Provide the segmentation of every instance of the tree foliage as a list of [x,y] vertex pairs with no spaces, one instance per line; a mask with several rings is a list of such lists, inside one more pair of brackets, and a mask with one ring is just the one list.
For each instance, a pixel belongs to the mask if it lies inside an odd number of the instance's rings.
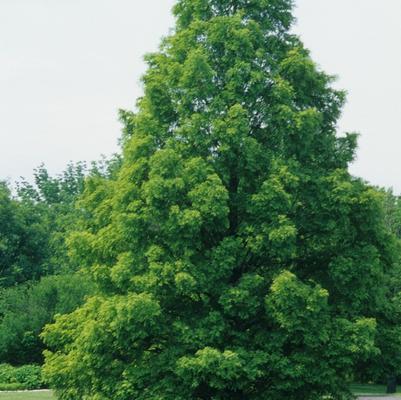
[[158,53],[147,55],[148,70],[144,77],[144,96],[139,100],[137,113],[122,112],[125,123],[123,162],[116,179],[90,179],[80,204],[86,217],[69,240],[72,258],[91,275],[99,291],[82,307],[47,327],[43,336],[50,349],[46,354],[45,375],[62,400],[85,399],[141,400],[234,399],[292,399],[349,398],[347,383],[357,363],[379,353],[374,333],[387,321],[384,309],[391,294],[385,282],[394,267],[396,242],[384,224],[381,194],[346,172],[354,153],[357,135],[336,136],[336,125],[344,100],[344,93],[331,88],[332,78],[318,69],[298,38],[290,33],[292,5],[290,0],[179,0],[174,10],[177,21],[176,32],[164,40]]
[[79,212],[75,207],[75,203],[83,190],[87,170],[83,163],[69,164],[67,168],[60,176],[51,177],[45,167],[41,166],[35,170],[34,179],[34,185],[24,180],[18,184],[15,197],[6,184],[0,185],[0,287],[8,287],[30,281],[37,280],[46,275],[74,270],[67,256],[67,249],[65,243],[65,238],[70,228],[75,226]]
[[73,274],[78,267],[73,258],[68,256],[67,241],[70,231],[75,230],[79,224],[84,221],[86,216],[78,205],[78,200],[85,187],[87,179],[94,180],[111,179],[119,167],[119,156],[94,162],[89,168],[85,163],[69,164],[63,173],[52,177],[43,165],[35,170],[33,183],[23,180],[18,183],[14,196],[6,184],[0,184],[0,361],[18,365],[29,363],[39,363],[43,361],[42,353],[44,346],[39,335],[45,324],[52,322],[55,314],[71,312],[82,303],[85,295],[92,291],[89,277],[77,277]]
[[10,188],[4,183],[0,183],[0,287],[4,286],[8,286],[31,279],[37,279],[42,273],[42,263],[47,254],[46,249],[47,233],[41,222],[41,215],[37,213],[31,213],[29,209],[25,207],[11,196]]
[[70,313],[83,303],[85,297],[93,291],[93,285],[86,279],[79,275],[70,274],[43,277],[38,283],[22,284],[15,287],[0,290],[0,361],[15,365],[32,364],[42,364],[44,346],[39,336],[44,326],[54,321],[55,315]]
[[376,314],[378,325],[376,337],[377,346],[380,352],[359,362],[356,371],[355,378],[361,381],[372,381],[381,383],[385,383],[397,378],[400,383],[401,379],[401,261],[400,257],[401,241],[401,212],[399,196],[394,195],[391,190],[377,189],[383,200],[384,222],[388,231],[392,233],[396,238],[395,243],[393,237],[394,255],[396,261],[393,266],[385,271],[385,278],[381,283],[385,288],[385,294],[378,303]]
[[66,273],[75,271],[78,267],[68,255],[67,240],[69,235],[85,217],[77,203],[84,190],[88,177],[95,179],[109,179],[115,174],[119,167],[120,159],[117,155],[108,159],[104,158],[96,162],[92,162],[90,166],[83,162],[69,163],[64,171],[59,175],[51,176],[45,166],[41,166],[35,170],[33,184],[25,180],[18,183],[18,198],[21,205],[32,215],[38,216],[41,228],[47,235],[45,248],[47,252],[42,262],[43,274]]

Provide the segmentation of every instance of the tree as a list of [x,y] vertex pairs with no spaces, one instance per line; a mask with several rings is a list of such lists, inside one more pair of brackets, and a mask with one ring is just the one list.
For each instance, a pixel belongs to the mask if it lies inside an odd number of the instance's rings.
[[179,0],[174,10],[177,20],[176,32],[164,40],[158,53],[147,56],[149,68],[144,77],[144,95],[138,102],[138,112],[120,114],[126,124],[123,140],[123,163],[116,180],[91,180],[80,203],[89,218],[69,240],[73,256],[97,283],[98,291],[83,307],[48,326],[43,336],[50,349],[46,354],[45,374],[62,400],[85,399],[141,400],[234,399],[319,399],[326,396],[338,399],[350,398],[347,385],[357,362],[379,351],[375,345],[376,315],[388,292],[384,283],[395,262],[394,240],[384,225],[381,194],[346,172],[348,163],[353,159],[357,135],[336,136],[336,124],[345,96],[331,87],[332,79],[317,68],[299,39],[289,32],[293,20],[290,0]]
[[379,383],[387,383],[387,393],[396,393],[396,385],[401,376],[401,281],[401,262],[400,258],[401,238],[401,211],[399,197],[393,194],[391,190],[377,189],[383,200],[384,223],[389,232],[396,236],[390,242],[394,248],[393,252],[396,257],[392,267],[386,271],[384,284],[386,288],[385,295],[378,304],[375,316],[378,322],[377,339],[377,345],[379,352],[358,363],[355,376],[360,381],[371,381]]
[[65,314],[73,311],[82,304],[85,296],[90,294],[92,290],[92,283],[78,274],[70,274],[68,275],[56,275],[44,277],[38,282],[22,284],[17,286],[0,290],[0,359],[2,363],[6,362],[15,365],[31,364],[32,363],[40,364],[44,361],[42,354],[44,347],[39,335],[45,325],[52,322],[56,314]]
[[85,182],[88,177],[110,179],[117,172],[120,162],[118,155],[108,158],[103,158],[98,161],[91,163],[90,168],[85,162],[69,163],[64,171],[60,174],[51,176],[44,165],[39,166],[34,172],[34,183],[23,180],[17,184],[18,203],[20,208],[24,209],[26,215],[30,215],[36,218],[45,238],[46,243],[41,245],[43,254],[42,259],[37,262],[42,272],[39,276],[63,273],[70,273],[78,268],[72,258],[68,257],[67,240],[70,231],[74,230],[84,218],[81,208],[77,205],[85,187]]
[[12,196],[11,192],[6,184],[0,184],[0,360],[13,364],[34,363],[42,363],[43,341],[38,337],[45,324],[52,322],[55,314],[71,312],[82,303],[84,295],[88,294],[92,286],[87,277],[75,277],[74,272],[77,268],[73,258],[67,255],[67,234],[86,219],[77,204],[85,186],[85,181],[89,175],[93,179],[110,179],[119,167],[119,156],[108,159],[103,159],[94,163],[88,168],[85,163],[69,164],[63,173],[52,177],[43,165],[35,170],[33,185],[24,179],[17,184],[16,196]]
[[389,230],[399,239],[401,239],[401,204],[400,197],[396,195],[390,190],[381,190],[382,194],[383,192],[384,202],[385,222]]
[[76,269],[76,266],[72,265],[67,256],[67,251],[65,240],[68,231],[76,224],[79,213],[75,206],[78,198],[83,191],[85,179],[88,173],[88,169],[85,163],[79,162],[75,164],[70,163],[62,173],[55,176],[51,176],[46,167],[42,165],[35,169],[33,183],[28,182],[24,179],[17,183],[17,192],[19,204],[31,215],[35,215],[39,219],[39,223],[43,231],[46,235],[46,243],[44,247],[46,251],[43,258],[40,263],[42,271],[41,276],[70,271]]
[[26,282],[40,279],[40,277],[65,270],[73,269],[67,257],[65,242],[65,234],[77,219],[78,212],[75,208],[75,202],[83,190],[86,170],[81,162],[76,165],[70,164],[64,173],[57,177],[51,177],[44,166],[40,166],[35,172],[35,184],[33,185],[24,180],[18,184],[16,196],[12,196],[11,192],[6,184],[0,182],[0,287],[7,287]]
[[12,197],[10,190],[6,184],[0,182],[0,287],[10,286],[31,279],[37,279],[42,273],[42,261],[47,254],[46,247],[47,234],[40,222],[40,216],[37,212],[33,214]]

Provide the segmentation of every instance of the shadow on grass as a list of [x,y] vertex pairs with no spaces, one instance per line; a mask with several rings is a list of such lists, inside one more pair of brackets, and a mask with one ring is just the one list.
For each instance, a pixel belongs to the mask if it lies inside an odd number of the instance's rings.
[[[362,384],[354,384],[350,386],[352,391],[355,395],[371,395],[382,396],[386,396],[386,386],[382,385]],[[390,396],[401,396],[401,386],[399,390],[397,390],[397,394],[393,394]]]

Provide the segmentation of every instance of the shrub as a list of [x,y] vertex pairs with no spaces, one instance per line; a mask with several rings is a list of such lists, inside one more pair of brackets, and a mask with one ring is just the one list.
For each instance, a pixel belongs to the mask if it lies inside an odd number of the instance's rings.
[[45,325],[53,321],[55,314],[64,314],[75,310],[83,301],[84,297],[92,291],[90,282],[78,275],[58,275],[41,278],[41,281],[0,290],[0,360],[5,363],[10,363],[14,365],[39,364],[43,362],[42,354],[44,347],[39,335]]
[[18,390],[39,389],[45,387],[42,379],[41,367],[36,365],[27,365],[19,367],[14,367],[8,364],[0,364],[0,390]]
[[0,391],[13,391],[22,390],[26,390],[26,388],[23,384],[15,383],[4,383],[6,384],[0,383]]

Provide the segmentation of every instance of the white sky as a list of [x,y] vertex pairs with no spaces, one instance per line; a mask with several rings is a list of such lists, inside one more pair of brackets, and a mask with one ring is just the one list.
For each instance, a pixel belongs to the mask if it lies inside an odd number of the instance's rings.
[[[116,151],[120,128],[117,118],[117,108],[132,109],[136,99],[141,93],[139,79],[145,68],[142,58],[145,53],[156,50],[161,36],[166,34],[173,23],[170,10],[175,0],[0,0],[0,179],[16,180],[20,176],[31,177],[33,168],[44,162],[53,173],[61,171],[69,160],[93,160]],[[339,76],[338,86],[348,91],[348,102],[339,125],[340,131],[357,131],[361,133],[357,162],[352,167],[352,172],[375,184],[391,187],[401,194],[401,159],[399,155],[401,138],[401,0],[297,0],[296,14],[298,21],[295,31],[299,33],[317,63],[327,72]]]

